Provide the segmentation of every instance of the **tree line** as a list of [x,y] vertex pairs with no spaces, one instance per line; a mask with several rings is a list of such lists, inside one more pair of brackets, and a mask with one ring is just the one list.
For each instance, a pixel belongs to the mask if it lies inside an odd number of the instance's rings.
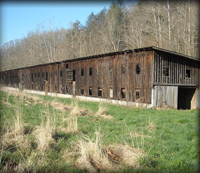
[[53,19],[49,21],[49,28],[45,28],[43,23],[39,24],[35,30],[28,33],[26,37],[21,39],[12,40],[2,46],[0,52],[1,70],[5,70],[52,62],[93,55],[138,48],[142,47],[155,46],[178,52],[197,58],[199,58],[198,50],[199,44],[199,22],[198,18],[199,12],[199,5],[198,1],[189,0],[183,1],[178,0],[172,1],[159,1],[153,0],[149,1],[139,0],[136,5],[132,4],[127,5],[121,0],[113,1],[108,9],[104,8],[96,15],[92,12],[88,17],[84,26],[79,20],[70,23],[70,28],[57,28]]

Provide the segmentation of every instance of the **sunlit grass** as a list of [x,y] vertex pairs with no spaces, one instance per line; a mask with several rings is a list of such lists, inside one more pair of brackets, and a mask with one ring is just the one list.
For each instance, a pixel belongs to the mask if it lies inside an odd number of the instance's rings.
[[[89,102],[70,99],[56,98],[48,96],[34,95],[34,101],[29,97],[9,94],[4,92],[0,92],[1,138],[11,132],[23,136],[22,140],[17,143],[14,137],[6,138],[12,140],[3,143],[1,142],[0,170],[16,169],[16,171],[30,171],[53,172],[57,171],[78,172],[82,172],[81,168],[76,165],[78,157],[80,159],[81,155],[78,151],[84,150],[87,142],[100,145],[102,150],[112,146],[114,147],[118,146],[118,150],[122,150],[121,146],[127,146],[127,150],[130,148],[145,151],[145,155],[139,162],[139,167],[133,168],[137,172],[143,170],[149,172],[193,172],[197,171],[198,156],[197,155],[198,129],[198,110],[165,110],[143,109],[107,104],[100,104],[96,102]],[[129,171],[133,169],[128,165],[124,163],[124,167],[120,167],[119,171]],[[101,142],[95,141],[97,137],[95,132],[100,128],[102,137],[97,139]],[[112,118],[106,119],[100,115],[112,116]],[[90,170],[99,170],[93,166]],[[86,135],[88,140],[83,140]],[[63,109],[64,105],[68,109]],[[99,168],[103,169],[102,164]],[[59,109],[55,108],[59,105]],[[96,160],[96,164],[100,163]]]

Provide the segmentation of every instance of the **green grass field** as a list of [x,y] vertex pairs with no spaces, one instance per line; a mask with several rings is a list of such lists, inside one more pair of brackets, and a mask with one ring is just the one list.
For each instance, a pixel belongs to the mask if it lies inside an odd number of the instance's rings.
[[[197,172],[198,164],[198,110],[175,110],[171,109],[167,110],[143,109],[107,104],[106,103],[100,104],[103,109],[101,113],[97,114],[99,107],[99,103],[82,101],[71,99],[64,99],[47,96],[24,94],[22,96],[0,91],[1,136],[0,169],[3,172],[14,170],[20,172],[100,172],[116,172],[113,170],[107,170],[103,163],[102,159],[104,155],[98,158],[99,160],[95,162],[94,156],[90,153],[87,158],[93,159],[94,164],[90,165],[91,169],[80,167],[81,164],[77,160],[80,156],[80,148],[79,141],[82,140],[82,144],[90,139],[93,142],[91,146],[96,142],[100,148],[105,150],[106,146],[117,145],[130,146],[132,151],[139,148],[135,154],[139,155],[141,150],[144,154],[139,157],[138,166],[133,166],[128,161],[121,162],[126,156],[130,160],[132,156],[129,151],[129,155],[119,155],[123,151],[115,152],[117,158],[116,161],[117,172],[193,172]],[[71,109],[59,109],[59,103],[62,105],[68,105]],[[85,166],[93,161],[82,163]],[[101,134],[101,137],[97,138],[97,132]],[[52,106],[55,101],[57,103]]]

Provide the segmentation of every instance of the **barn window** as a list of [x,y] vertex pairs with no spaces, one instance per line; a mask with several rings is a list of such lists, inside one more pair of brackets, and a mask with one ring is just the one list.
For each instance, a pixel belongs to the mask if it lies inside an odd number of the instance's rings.
[[81,69],[81,76],[84,76],[84,69]]
[[121,69],[121,73],[124,74],[126,73],[126,69],[124,65],[122,65]]
[[66,93],[69,93],[69,90],[67,84],[66,87]]
[[93,87],[89,86],[89,94],[91,97],[92,93],[92,88]]
[[89,76],[92,76],[92,68],[89,68]]
[[42,71],[42,77],[44,77],[44,73]]
[[163,67],[163,76],[169,76],[169,67]]
[[35,74],[35,79],[36,77],[36,72]]
[[66,64],[66,69],[68,69],[68,64]]
[[136,66],[136,74],[140,74],[141,71],[140,66],[138,63]]
[[40,77],[40,73],[38,73],[38,79]]
[[60,72],[60,77],[62,77],[62,69]]
[[76,81],[76,70],[73,70],[73,81]]
[[121,88],[121,98],[126,98],[126,92],[125,88]]
[[135,96],[136,100],[140,98],[140,92],[138,91],[136,91]]
[[191,76],[190,77],[191,72],[190,74],[191,70],[190,69],[186,69],[186,78],[190,78]]
[[85,88],[81,87],[81,95],[84,95],[84,89]]
[[98,87],[98,96],[101,96],[102,98],[102,88],[100,87]]

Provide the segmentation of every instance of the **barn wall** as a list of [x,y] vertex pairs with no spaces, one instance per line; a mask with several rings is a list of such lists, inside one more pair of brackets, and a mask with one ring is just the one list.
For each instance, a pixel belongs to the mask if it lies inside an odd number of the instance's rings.
[[[177,108],[178,91],[177,86],[188,86],[198,88],[200,79],[199,68],[199,62],[187,58],[161,51],[147,49],[143,49],[138,51],[120,52],[88,58],[76,59],[63,62],[49,64],[16,70],[11,70],[0,74],[1,82],[4,75],[7,75],[3,81],[7,86],[15,87],[19,87],[19,83],[21,89],[33,90],[64,94],[69,94],[78,96],[95,97],[101,99],[105,98],[108,99],[119,100],[127,102],[131,102],[152,104],[157,107],[170,107]],[[197,90],[192,100],[192,107],[200,107],[199,95],[199,90]],[[168,69],[167,76],[162,73],[167,66]],[[90,75],[90,69],[92,69],[92,74]],[[189,71],[189,77],[186,72]]]
[[[143,51],[125,53],[127,52],[116,53],[111,55],[106,55],[99,57],[90,58],[86,58],[81,60],[74,60],[63,63],[50,64],[37,66],[33,67],[16,70],[16,72],[19,78],[13,79],[13,71],[8,71],[7,76],[5,82],[7,86],[12,86],[12,88],[14,84],[20,84],[20,88],[23,89],[42,91],[54,93],[71,94],[71,95],[95,97],[100,98],[104,98],[124,101],[129,102],[144,103],[151,104],[151,89],[152,69],[152,65],[154,52],[150,51],[143,50]],[[137,71],[137,65],[140,68]]]
[[[198,81],[199,75],[199,62],[194,60],[179,56],[167,53],[165,52],[157,51],[155,52],[154,61],[154,76],[153,83],[156,84],[167,84],[186,85],[192,85],[199,86],[199,79]],[[169,74],[167,75],[163,72],[167,69],[169,69],[165,72]],[[189,72],[189,77],[188,75]]]
[[[63,85],[67,85],[69,91],[68,94],[73,94],[73,87],[75,84],[75,94],[78,95],[90,96],[91,97],[106,98],[133,102],[146,103],[151,103],[151,74],[152,70],[151,66],[153,58],[153,52],[151,51],[147,52],[138,52],[126,54],[117,54],[112,56],[108,56],[97,58],[75,61],[69,62],[67,63],[70,70],[76,70],[76,80],[74,85],[72,82],[63,81]],[[140,74],[136,74],[136,67],[137,63],[140,67]],[[123,99],[122,93],[122,89],[125,93],[125,97]],[[139,94],[139,98],[136,98],[136,92],[140,93]],[[92,70],[92,75],[90,75],[90,67]],[[92,93],[93,94],[89,93],[91,88]],[[99,96],[99,91],[101,93]],[[66,64],[63,65],[66,66]]]
[[152,90],[152,99],[153,105],[154,107],[169,108],[173,108],[177,109],[178,105],[178,86],[155,86]]
[[200,89],[197,89],[196,92],[196,108],[200,109]]

